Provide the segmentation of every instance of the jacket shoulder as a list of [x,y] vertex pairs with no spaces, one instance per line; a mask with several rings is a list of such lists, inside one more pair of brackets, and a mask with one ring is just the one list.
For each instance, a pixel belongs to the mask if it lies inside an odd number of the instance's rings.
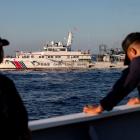
[[1,86],[5,86],[13,83],[13,81],[9,78],[6,76],[2,74],[0,74],[0,84]]

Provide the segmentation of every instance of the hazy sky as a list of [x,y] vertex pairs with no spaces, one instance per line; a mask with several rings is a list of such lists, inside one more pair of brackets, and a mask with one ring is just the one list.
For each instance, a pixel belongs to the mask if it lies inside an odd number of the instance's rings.
[[106,44],[110,48],[121,47],[121,42],[128,33],[133,32],[140,31],[140,0],[0,0],[0,36],[7,39],[11,42],[10,46],[5,48],[6,54],[14,54],[16,50],[32,51],[36,51],[41,50],[43,44],[47,41],[55,40],[58,41],[58,40],[63,41],[67,35],[68,31],[72,31],[74,34],[72,49],[89,49],[97,53],[99,44]]

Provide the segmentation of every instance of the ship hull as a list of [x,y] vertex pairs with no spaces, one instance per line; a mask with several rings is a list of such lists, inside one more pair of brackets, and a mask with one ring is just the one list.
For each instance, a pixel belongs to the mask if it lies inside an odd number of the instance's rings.
[[3,63],[0,64],[0,69],[15,70],[69,70],[86,69],[97,69],[114,68],[125,68],[128,66],[124,66],[123,62],[118,62],[114,63],[108,62],[100,62],[82,61],[59,61],[45,60],[43,59],[39,61],[40,60],[35,59],[29,60],[25,60],[14,58],[5,58],[3,62]]
[[5,58],[3,62],[3,63],[0,64],[0,69],[2,69],[21,70],[29,69],[34,70],[50,70],[54,69],[58,70],[63,69],[85,69],[90,68],[91,62],[86,62],[82,61],[84,62],[77,61],[73,62],[74,61],[60,61],[44,60],[45,59],[39,60],[41,61],[35,59],[29,60],[25,60],[23,61],[22,59],[10,58]]

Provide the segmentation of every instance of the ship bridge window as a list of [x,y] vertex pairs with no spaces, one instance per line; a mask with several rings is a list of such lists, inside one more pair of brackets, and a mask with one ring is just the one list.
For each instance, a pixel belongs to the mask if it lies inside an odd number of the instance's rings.
[[64,48],[60,49],[60,51],[67,51],[65,50],[67,49]]
[[51,47],[50,49],[49,47],[48,51],[52,51]]
[[44,56],[41,57],[44,58]]
[[41,58],[41,56],[38,57]]
[[53,51],[57,52],[59,50],[57,49],[53,49]]

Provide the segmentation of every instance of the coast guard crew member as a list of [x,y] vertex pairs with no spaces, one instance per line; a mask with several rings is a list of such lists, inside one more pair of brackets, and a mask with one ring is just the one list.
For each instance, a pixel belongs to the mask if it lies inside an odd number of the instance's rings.
[[[90,114],[98,114],[105,110],[109,111],[112,110],[114,106],[115,106],[126,96],[133,90],[136,88],[138,89],[139,94],[140,96],[140,32],[136,32],[128,34],[122,43],[122,47],[126,54],[124,64],[129,66],[124,70],[123,71],[121,77],[117,80],[112,89],[108,94],[108,95],[101,100],[99,105],[87,106],[86,105],[83,109],[83,112]],[[129,105],[138,104],[140,103],[140,99],[138,98],[133,98],[129,100],[127,104]]]
[[[27,112],[23,103],[15,86],[12,80],[11,80],[7,77],[1,74],[0,75],[0,134],[1,140],[31,140],[31,137],[30,132],[28,128],[28,119]],[[3,54],[4,56],[3,50],[3,46],[5,46],[9,45],[9,41],[8,41],[5,39],[0,38],[0,63],[2,63],[3,59]]]

